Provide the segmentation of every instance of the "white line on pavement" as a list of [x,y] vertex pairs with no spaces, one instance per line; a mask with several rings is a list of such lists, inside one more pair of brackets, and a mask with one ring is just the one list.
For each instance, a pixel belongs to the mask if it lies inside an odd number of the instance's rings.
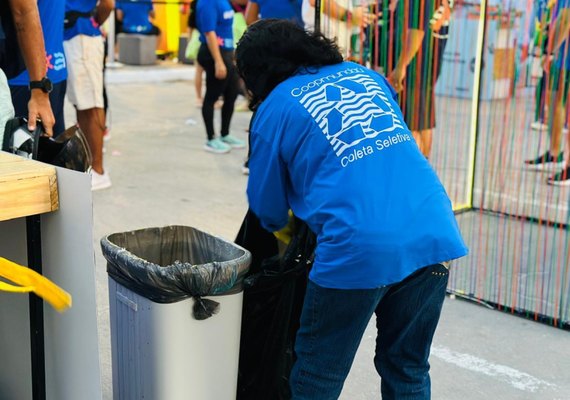
[[557,386],[550,383],[532,376],[528,374],[504,365],[496,364],[478,357],[468,354],[456,352],[444,347],[433,346],[431,350],[431,355],[436,357],[444,361],[462,368],[496,378],[511,385],[517,389],[529,392],[535,392],[542,387],[549,387],[553,388]]

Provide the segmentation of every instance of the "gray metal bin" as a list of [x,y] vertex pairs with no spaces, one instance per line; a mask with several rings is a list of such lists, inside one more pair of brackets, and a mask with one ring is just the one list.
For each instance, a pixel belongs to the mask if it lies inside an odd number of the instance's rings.
[[166,399],[171,400],[234,400],[236,396],[242,305],[242,281],[252,257],[248,251],[232,243],[190,227],[170,226],[109,235],[101,241],[104,255],[108,262],[114,400]]

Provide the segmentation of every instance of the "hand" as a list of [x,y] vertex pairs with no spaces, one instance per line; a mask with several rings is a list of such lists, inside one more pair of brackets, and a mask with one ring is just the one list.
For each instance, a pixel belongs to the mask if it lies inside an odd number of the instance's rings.
[[392,14],[395,11],[399,0],[390,0],[389,6],[389,10]]
[[404,86],[404,80],[406,76],[406,69],[404,68],[396,67],[388,76],[388,78],[387,78],[389,82],[396,91],[396,92],[400,92],[403,90]]
[[31,92],[31,97],[28,106],[28,129],[33,132],[36,128],[36,123],[37,119],[41,119],[45,134],[50,137],[53,136],[53,128],[55,121],[49,99],[49,94],[37,89],[33,89]]
[[369,12],[368,8],[360,6],[355,8],[352,12],[352,26],[366,27],[372,23],[376,16]]
[[216,62],[215,65],[215,77],[220,80],[222,80],[226,78],[227,76],[227,68],[223,61],[219,62]]
[[548,74],[550,71],[553,59],[553,56],[551,55],[546,55],[543,57],[542,66],[542,67],[546,74]]

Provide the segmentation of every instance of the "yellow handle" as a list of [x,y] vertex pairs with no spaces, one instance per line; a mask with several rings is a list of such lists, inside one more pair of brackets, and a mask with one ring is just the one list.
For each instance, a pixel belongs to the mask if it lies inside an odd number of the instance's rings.
[[0,257],[0,276],[19,285],[19,287],[2,282],[0,282],[0,290],[4,290],[12,292],[23,293],[32,291],[53,306],[57,311],[61,312],[72,306],[72,296],[56,285],[48,279],[29,268],[22,266]]
[[24,286],[26,287],[12,285],[4,282],[0,281],[0,291],[10,292],[15,293],[28,293],[34,291],[35,288],[31,286]]

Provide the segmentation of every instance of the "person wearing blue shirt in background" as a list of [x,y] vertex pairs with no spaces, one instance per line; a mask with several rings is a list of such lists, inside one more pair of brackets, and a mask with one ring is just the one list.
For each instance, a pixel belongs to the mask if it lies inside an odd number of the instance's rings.
[[420,151],[404,121],[392,88],[382,76],[357,64],[343,61],[336,45],[320,34],[309,33],[289,21],[264,19],[252,25],[239,42],[236,52],[237,67],[251,95],[251,107],[255,112],[250,132],[251,158],[247,192],[250,208],[268,231],[276,231],[288,224],[288,211],[307,223],[318,239],[295,346],[296,359],[290,379],[293,400],[335,399],[339,396],[365,329],[372,315],[376,313],[378,330],[375,366],[382,379],[382,399],[426,399],[430,397],[428,356],[446,292],[450,261],[466,255],[468,251],[463,241],[448,197],[436,174]]
[[120,21],[122,26],[121,31],[127,33],[133,33],[147,35],[160,35],[160,29],[151,23],[150,18],[154,18],[155,14],[152,3],[148,0],[142,1],[121,1],[117,2],[116,10],[117,18]]
[[103,136],[106,128],[103,92],[103,73],[104,43],[99,26],[105,22],[114,7],[114,0],[66,0],[64,31],[64,47],[68,70],[67,94],[70,101],[74,106],[76,110],[78,125],[85,134],[92,154],[92,190],[98,190],[107,188],[111,186],[111,180],[103,165]]
[[[52,83],[52,89],[49,95],[50,101],[55,119],[55,124],[53,128],[54,136],[56,136],[65,130],[64,113],[64,102],[66,91],[67,70],[66,61],[63,48],[63,25],[65,9],[65,0],[38,0],[37,4],[40,16],[46,51],[47,73],[47,77]],[[9,80],[12,102],[14,106],[15,114],[20,116],[28,114],[28,105],[31,95],[29,88],[30,77],[28,71],[26,70],[17,76]]]
[[[200,40],[201,44],[197,58],[199,63],[206,72],[206,93],[203,100],[202,113],[206,129],[207,141],[204,147],[206,151],[221,154],[229,152],[233,148],[245,148],[245,142],[229,134],[230,125],[234,110],[235,101],[239,92],[239,79],[233,62],[234,50],[233,25],[234,10],[228,0],[194,0],[191,4],[191,13],[189,19],[189,25],[192,29],[196,28],[200,33]],[[214,105],[221,95],[224,101],[221,112],[221,137],[215,137],[214,126]]]
[[27,105],[27,111],[22,115],[28,117],[28,129],[33,132],[36,128],[36,120],[41,119],[44,131],[49,136],[53,136],[53,126],[55,121],[50,102],[49,93],[51,86],[51,81],[46,76],[46,53],[38,7],[35,0],[11,0],[0,2],[0,143],[4,133],[4,126],[8,120],[14,117],[14,113],[9,86],[7,80],[18,76],[24,69],[28,71],[30,82],[30,99]]
[[268,18],[286,19],[291,21],[302,27],[304,26],[302,15],[302,0],[250,0],[247,7],[245,17],[248,26],[259,19]]

